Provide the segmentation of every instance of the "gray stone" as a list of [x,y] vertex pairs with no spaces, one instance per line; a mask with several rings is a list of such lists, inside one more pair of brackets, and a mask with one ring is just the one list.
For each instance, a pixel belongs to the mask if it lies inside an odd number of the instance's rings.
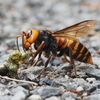
[[42,69],[42,65],[41,67],[35,66],[33,67],[31,67],[25,70],[22,70],[22,73],[25,74],[31,74],[29,73],[34,74],[39,74]]
[[[72,98],[72,97],[67,97],[67,98],[65,98],[64,100],[76,100],[75,98]],[[62,99],[63,100],[63,99]]]
[[12,98],[12,96],[6,95],[4,96],[0,96],[0,100],[11,100]]
[[97,80],[93,82],[92,85],[93,86],[97,87],[100,86],[100,81],[98,80]]
[[[70,100],[76,100],[73,98],[77,97],[77,94],[70,92],[65,92],[62,96],[62,100],[68,100],[66,99]],[[69,99],[69,98],[70,98],[71,99]]]
[[82,99],[85,100],[100,100],[100,94],[92,94],[94,95],[87,96],[86,99]]
[[12,47],[12,48],[16,46],[15,43],[15,39],[11,38],[13,39],[9,39],[5,41],[8,47]]
[[67,89],[75,89],[76,90],[78,86],[82,86],[84,90],[85,90],[89,89],[92,85],[86,82],[84,79],[80,78],[71,79],[70,77],[70,79],[62,78],[57,78],[59,79],[54,79],[51,85],[51,86],[55,87],[59,87],[62,86],[66,88]]
[[27,99],[30,100],[42,100],[41,96],[39,95],[32,95]]
[[47,79],[49,80],[44,80],[43,82],[49,85],[51,85],[53,81],[53,79]]
[[60,60],[56,59],[55,58],[52,62],[53,65],[56,66],[61,64],[62,62]]
[[31,93],[38,95],[39,95],[43,98],[46,98],[51,96],[60,95],[64,92],[64,90],[60,88],[52,87],[47,86],[43,87],[44,86],[40,87],[39,87],[35,89],[35,90],[30,93],[33,94]]
[[96,89],[93,93],[94,94],[99,94],[100,96],[100,89]]
[[19,91],[21,90],[17,91],[18,92],[14,94],[14,96],[9,100],[16,100],[14,99],[19,100],[25,100],[26,96],[27,96],[25,92],[23,91]]
[[100,79],[100,69],[91,69],[90,71],[90,69],[86,71],[88,75],[95,77],[99,79]]
[[8,89],[4,87],[0,87],[0,96],[9,95],[11,95],[11,91]]
[[1,59],[0,60],[1,64],[2,63],[7,60],[7,59],[9,56],[9,54],[5,54],[4,52],[3,56],[2,54],[0,58],[3,58]]
[[52,83],[51,86],[56,87],[58,87],[62,86],[67,87],[67,83],[68,85],[72,79],[60,78],[55,78]]
[[12,88],[11,91],[13,95],[15,95],[19,94],[19,92],[23,94],[24,97],[24,93],[26,95],[28,95],[28,90],[27,90],[24,88],[20,86],[15,87],[17,88]]
[[19,83],[18,86],[22,86],[24,88],[28,90],[32,89],[33,88],[29,85],[31,84],[25,83],[21,82],[23,83]]
[[61,100],[59,98],[55,96],[52,96],[46,99],[44,100]]
[[17,84],[18,83],[14,81],[10,81],[7,85],[8,88],[10,88],[18,86]]
[[93,57],[93,61],[95,65],[96,64],[98,67],[99,69],[100,67],[100,57],[98,55],[97,57]]
[[61,64],[61,70],[64,70],[69,71],[73,69],[73,68],[68,62],[66,63]]
[[87,89],[87,92],[90,93],[94,92],[96,89],[96,87],[90,87],[91,88]]

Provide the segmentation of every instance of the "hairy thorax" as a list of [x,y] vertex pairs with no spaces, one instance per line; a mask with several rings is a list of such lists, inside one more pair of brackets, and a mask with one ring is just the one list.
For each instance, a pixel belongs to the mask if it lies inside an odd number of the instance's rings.
[[53,37],[51,32],[47,30],[42,30],[42,32],[41,30],[38,38],[35,42],[35,46],[34,44],[36,51],[42,42],[43,41],[45,41],[46,45],[43,49],[42,52],[44,55],[44,56],[48,57],[50,54],[51,53],[55,56],[57,56],[58,45],[57,40],[55,37]]

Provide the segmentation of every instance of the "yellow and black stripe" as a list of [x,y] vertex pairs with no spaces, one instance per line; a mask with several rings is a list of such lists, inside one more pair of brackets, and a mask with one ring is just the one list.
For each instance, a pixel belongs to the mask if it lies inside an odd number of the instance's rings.
[[[59,48],[62,52],[63,51],[68,48],[65,47],[70,47],[72,50],[73,59],[77,60],[81,62],[92,64],[93,64],[91,53],[89,51],[84,45],[77,41],[70,39],[64,38],[60,38],[59,41]],[[68,52],[66,52],[66,56],[67,54],[69,56]]]

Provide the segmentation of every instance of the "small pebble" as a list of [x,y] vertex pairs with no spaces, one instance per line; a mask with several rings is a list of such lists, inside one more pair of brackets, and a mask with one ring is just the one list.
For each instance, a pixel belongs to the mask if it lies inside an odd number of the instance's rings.
[[86,80],[90,83],[96,81],[96,79],[94,78],[86,78]]
[[86,93],[83,93],[82,96],[85,97],[89,94]]
[[95,91],[96,89],[95,85],[94,87],[92,87],[86,91],[89,93],[91,93]]
[[66,77],[64,78],[69,79],[69,76],[67,75],[64,76]]
[[23,91],[17,91],[19,92],[15,93],[11,100],[25,100],[26,96],[25,92]]
[[83,87],[79,86],[80,87],[77,87],[76,91],[79,92],[83,91],[84,90]]
[[27,99],[30,100],[41,100],[42,99],[40,95],[32,95]]
[[58,97],[54,96],[51,97],[44,100],[60,100]]

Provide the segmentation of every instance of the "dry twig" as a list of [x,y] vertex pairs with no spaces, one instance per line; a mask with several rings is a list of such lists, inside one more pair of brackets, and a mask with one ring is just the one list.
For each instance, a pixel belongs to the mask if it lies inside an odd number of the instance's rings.
[[7,86],[5,85],[0,83],[0,86],[5,87]]
[[27,83],[35,85],[39,85],[37,83],[28,81],[20,80],[7,77],[0,76],[0,78],[1,78],[14,81]]

